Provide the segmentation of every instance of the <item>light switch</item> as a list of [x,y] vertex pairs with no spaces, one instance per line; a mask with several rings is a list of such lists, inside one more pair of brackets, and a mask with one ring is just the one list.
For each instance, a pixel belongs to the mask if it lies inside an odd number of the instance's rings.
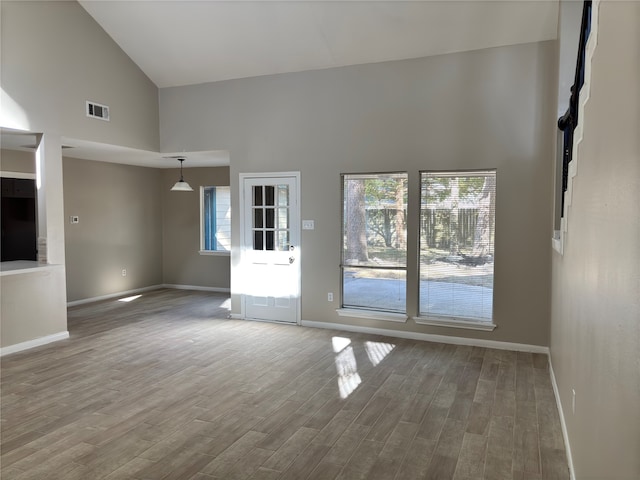
[[302,223],[302,229],[305,230],[314,230],[314,220],[303,220]]
[[78,224],[79,222],[79,216],[70,216],[70,223],[73,224]]

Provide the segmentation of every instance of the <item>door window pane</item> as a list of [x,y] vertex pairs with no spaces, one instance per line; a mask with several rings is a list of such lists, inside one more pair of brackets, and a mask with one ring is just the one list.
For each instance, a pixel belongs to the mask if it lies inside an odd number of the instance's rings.
[[279,185],[278,188],[278,205],[281,206],[288,206],[289,204],[289,197],[288,186],[286,185]]
[[273,231],[266,231],[265,234],[266,241],[265,244],[265,250],[273,250],[275,249],[275,245],[274,238],[275,232]]
[[275,187],[270,185],[266,185],[265,187],[264,185],[265,193],[265,205],[268,206],[274,206],[275,198]]
[[288,251],[289,249],[289,232],[280,230],[278,232],[278,250],[281,251]]
[[263,250],[263,232],[261,231],[255,231],[254,234],[254,240],[253,249],[256,250]]
[[257,209],[254,209],[254,222],[253,227],[256,228],[263,228],[263,209],[259,208],[255,208]]
[[289,222],[288,213],[288,208],[279,208],[278,211],[278,228],[283,229],[289,228],[288,227]]
[[266,228],[275,228],[275,210],[272,208],[266,208],[265,211],[266,220],[265,224]]
[[256,206],[262,206],[263,204],[263,187],[261,186],[254,186],[253,189],[253,205]]

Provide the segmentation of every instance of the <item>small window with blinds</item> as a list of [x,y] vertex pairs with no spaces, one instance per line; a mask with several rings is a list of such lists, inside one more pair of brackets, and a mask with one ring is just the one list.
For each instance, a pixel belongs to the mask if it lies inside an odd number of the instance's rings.
[[201,202],[201,245],[200,252],[203,254],[210,254],[206,252],[229,252],[231,247],[231,233],[230,188],[227,186],[206,186],[200,188]]
[[406,267],[407,247],[406,218],[407,196],[407,173],[384,173],[380,174],[343,174],[343,215],[342,250],[342,307],[403,314],[406,310]]
[[419,267],[420,271],[419,313],[421,317],[448,320],[468,320],[478,322],[492,322],[493,312],[494,246],[495,217],[496,171],[421,172],[420,237]]

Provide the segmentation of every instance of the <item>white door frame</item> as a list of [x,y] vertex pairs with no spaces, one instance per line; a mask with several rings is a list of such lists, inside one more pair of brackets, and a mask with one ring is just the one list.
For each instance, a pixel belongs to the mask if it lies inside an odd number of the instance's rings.
[[[297,236],[301,244],[301,204],[300,200],[301,196],[300,171],[288,171],[285,172],[239,173],[239,194],[240,240],[241,255],[240,260],[242,266],[246,259],[245,247],[246,243],[245,230],[246,225],[245,218],[245,207],[246,209],[244,189],[245,179],[264,179],[285,177],[294,178],[296,181],[296,205],[292,212],[299,218]],[[301,249],[300,245],[295,245],[298,252],[295,264],[297,276],[297,285],[299,293],[295,301],[296,307],[296,320],[295,324],[301,325]],[[240,315],[242,319],[246,319],[245,300],[245,293],[241,292],[241,308]],[[242,268],[242,275],[245,274],[244,268]],[[260,321],[256,319],[249,320]],[[263,320],[270,322],[272,320]]]

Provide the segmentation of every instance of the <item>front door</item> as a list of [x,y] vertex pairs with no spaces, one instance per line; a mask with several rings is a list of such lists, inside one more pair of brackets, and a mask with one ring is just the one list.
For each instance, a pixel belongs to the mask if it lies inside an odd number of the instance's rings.
[[299,245],[299,225],[298,186],[299,174],[280,174],[274,176],[260,175],[240,175],[243,188],[242,201],[242,238],[243,302],[245,318],[293,323],[298,323],[299,315],[300,278]]

